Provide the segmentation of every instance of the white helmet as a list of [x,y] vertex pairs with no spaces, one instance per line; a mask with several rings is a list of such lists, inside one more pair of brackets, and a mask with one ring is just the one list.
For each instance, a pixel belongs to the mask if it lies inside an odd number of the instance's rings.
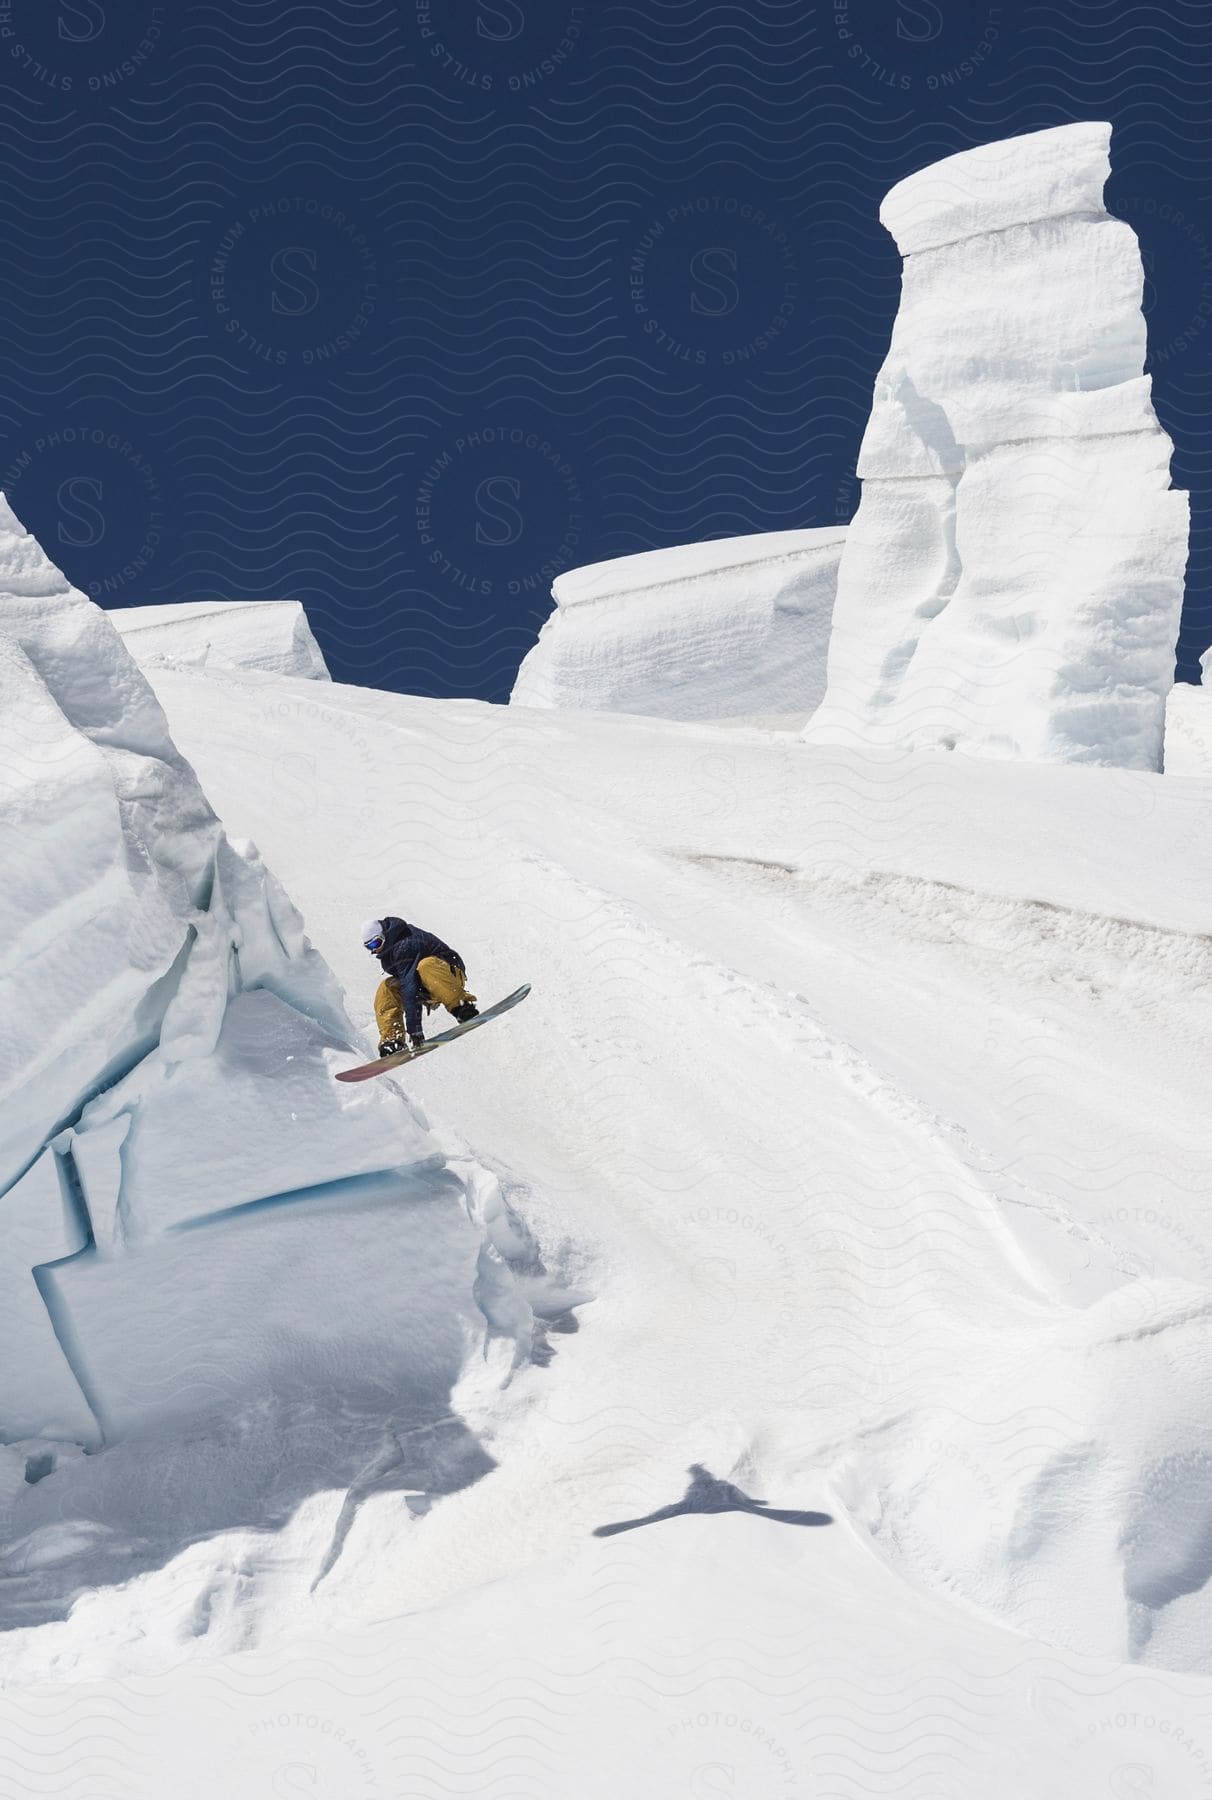
[[370,919],[363,923],[361,929],[361,940],[364,946],[369,948],[372,943],[382,939],[384,932],[382,921],[378,919]]

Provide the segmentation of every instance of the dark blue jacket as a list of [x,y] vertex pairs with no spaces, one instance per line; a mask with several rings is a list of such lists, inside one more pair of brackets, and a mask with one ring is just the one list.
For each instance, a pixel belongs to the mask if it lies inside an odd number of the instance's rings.
[[377,956],[386,975],[398,979],[404,1009],[406,1028],[410,1036],[420,1035],[422,1027],[423,990],[417,968],[419,961],[430,956],[442,958],[465,975],[465,966],[461,957],[435,935],[394,916],[382,918],[385,944]]

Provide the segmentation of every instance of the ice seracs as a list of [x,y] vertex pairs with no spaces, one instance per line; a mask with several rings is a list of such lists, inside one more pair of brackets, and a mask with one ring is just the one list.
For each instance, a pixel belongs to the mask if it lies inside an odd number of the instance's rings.
[[570,570],[552,584],[556,607],[522,665],[510,701],[526,706],[621,711],[683,720],[810,714],[824,693],[825,658],[845,526],[765,533],[655,550]]
[[152,667],[165,663],[193,666],[232,666],[271,674],[325,680],[331,677],[302,605],[295,600],[190,602],[111,609],[106,614],[141,667]]
[[1202,684],[1176,682],[1167,700],[1165,740],[1165,773],[1182,776],[1212,776],[1212,648],[1201,657]]
[[1187,554],[1188,498],[1169,484],[1170,443],[1152,409],[1141,303],[1143,270],[1134,232],[1102,206],[1111,126],[1084,122],[1010,139],[946,158],[893,187],[879,214],[905,256],[902,296],[888,354],[879,373],[858,466],[864,493],[841,560],[825,699],[805,731],[811,741],[958,749],[987,755],[1159,769]]
[[[261,1395],[312,1368],[316,1394],[341,1395],[350,1370],[379,1357],[400,1360],[395,1297],[417,1257],[418,1234],[447,1245],[436,1289],[451,1318],[476,1319],[473,1289],[484,1242],[429,1131],[391,1082],[351,1091],[332,1080],[334,1069],[364,1060],[334,976],[306,939],[301,918],[252,845],[231,843],[174,743],[158,701],[107,616],[70,585],[0,500],[0,1052],[0,1438],[70,1438],[87,1446],[141,1424],[141,1396],[159,1421]],[[341,1344],[308,1298],[332,1281],[345,1281]],[[433,1364],[457,1375],[461,1326]],[[229,1273],[246,1265],[245,1235],[264,1264],[255,1282]],[[432,1202],[426,1224],[402,1216],[421,1192]],[[259,1287],[273,1268],[275,1325]],[[351,1212],[359,1214],[360,1260],[352,1256]],[[186,1229],[192,1236],[167,1249],[164,1237]]]

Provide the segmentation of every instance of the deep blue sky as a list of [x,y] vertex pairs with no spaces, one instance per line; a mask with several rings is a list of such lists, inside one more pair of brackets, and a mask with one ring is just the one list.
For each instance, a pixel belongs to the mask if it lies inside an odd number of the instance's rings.
[[505,697],[561,567],[691,539],[849,519],[857,502],[854,457],[897,302],[899,258],[876,218],[880,196],[903,175],[957,149],[1060,122],[1108,116],[1115,124],[1109,205],[1141,235],[1157,410],[1176,443],[1175,481],[1191,490],[1194,520],[1181,674],[1212,637],[1212,7],[1183,0],[1023,5],[947,0],[340,0],[0,0],[1,290],[0,481],[21,517],[78,585],[105,604],[292,595],[305,602],[336,677],[422,693]]

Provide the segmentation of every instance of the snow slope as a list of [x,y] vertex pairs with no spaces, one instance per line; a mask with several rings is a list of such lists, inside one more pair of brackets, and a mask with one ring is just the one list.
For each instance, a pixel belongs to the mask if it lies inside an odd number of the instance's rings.
[[[466,1376],[498,1381],[535,1338],[532,1308],[511,1272],[507,1215],[488,1173],[469,1161],[455,1174],[419,1112],[391,1084],[345,1089],[332,1076],[362,1057],[334,977],[303,933],[302,920],[251,844],[230,842],[170,735],[161,707],[105,614],[71,588],[0,500],[0,982],[0,1441],[0,1587],[6,1624],[35,1626],[63,1617],[82,1590],[159,1566],[198,1539],[250,1519],[263,1526],[340,1471],[351,1477],[395,1430],[419,1431],[448,1415],[451,1392]],[[488,1464],[470,1433],[455,1432],[451,1451],[410,1459],[434,1483],[473,1479]]]
[[283,600],[264,602],[212,601],[109,609],[106,615],[122,636],[139,666],[150,666],[163,660],[193,664],[227,664],[281,674],[327,680],[328,670],[300,602]]
[[984,754],[1159,770],[1187,555],[1188,498],[1170,486],[1171,444],[1153,412],[1141,302],[1143,274],[1136,234],[1102,206],[1111,126],[1096,122],[1067,125],[981,146],[928,166],[891,189],[879,214],[905,257],[900,306],[858,461],[864,492],[842,557],[825,699],[806,729],[811,741],[938,747]]
[[[255,831],[306,905],[309,926],[368,1022],[371,988],[355,923],[391,903],[461,946],[482,996],[534,981],[524,1008],[405,1077],[459,1173],[456,1130],[497,1183],[481,1214],[574,1310],[502,1394],[465,1371],[446,1408],[480,1480],[414,1470],[407,1435],[362,1446],[362,1471],[207,1541],[80,1600],[69,1620],[9,1634],[9,1664],[25,1679],[188,1665],[118,1708],[132,1737],[123,1791],[151,1796],[165,1768],[236,1793],[349,1786],[372,1769],[384,1792],[831,1792],[1072,1796],[1148,1777],[1157,1791],[1197,1792],[1207,1772],[1209,1370],[1212,1262],[1206,1210],[1210,843],[1202,827],[1212,785],[1131,773],[808,746],[784,733],[397,697],[226,671],[162,669],[155,678],[176,734],[235,830]],[[31,1489],[63,1492],[59,1516],[86,1516],[87,1481],[64,1466]],[[388,746],[409,775],[385,794],[370,778]],[[105,1682],[81,1690],[70,1717],[115,1695]],[[220,1487],[236,1453],[219,1444]]]
[[521,666],[510,701],[528,706],[620,711],[680,719],[706,719],[753,715],[809,715],[824,693],[826,653],[845,527],[757,534],[650,551],[568,571],[552,583],[556,607]]

